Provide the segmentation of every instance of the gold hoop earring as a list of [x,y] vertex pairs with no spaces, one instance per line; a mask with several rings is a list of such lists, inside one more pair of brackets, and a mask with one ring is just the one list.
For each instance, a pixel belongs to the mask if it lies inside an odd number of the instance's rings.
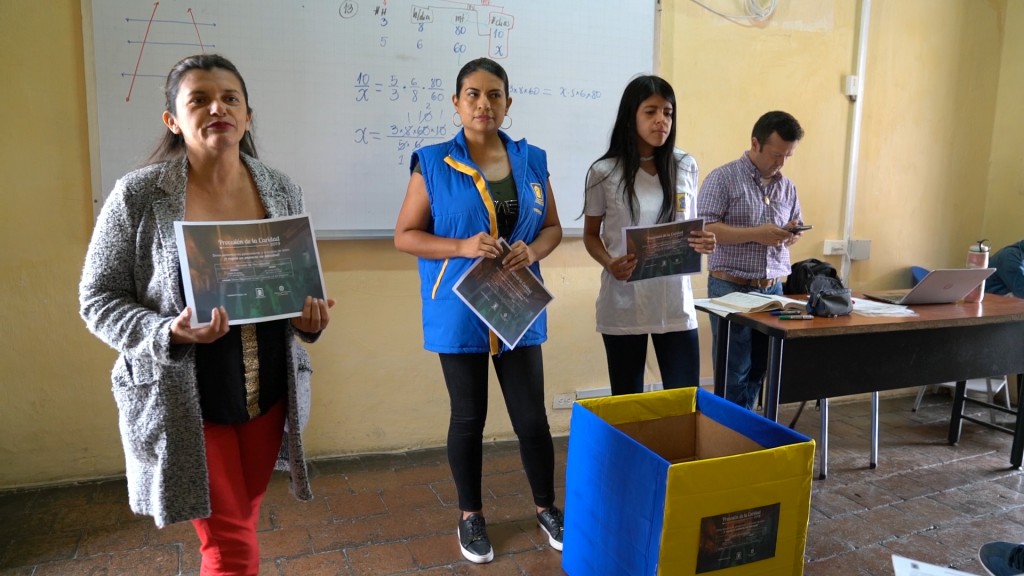
[[[500,127],[503,130],[507,130],[511,127],[512,123],[512,120],[510,116],[506,114]],[[508,125],[506,126],[504,121],[506,120],[508,121]]]
[[461,119],[457,111],[453,115],[453,117],[452,122],[455,127],[460,128],[463,126],[461,122]]

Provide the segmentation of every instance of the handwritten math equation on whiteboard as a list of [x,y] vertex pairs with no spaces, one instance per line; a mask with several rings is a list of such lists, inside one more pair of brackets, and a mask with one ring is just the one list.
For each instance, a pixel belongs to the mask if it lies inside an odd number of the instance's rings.
[[[374,4],[362,16],[360,3],[355,0],[345,0],[339,8],[339,15],[345,21],[342,26],[368,26],[376,29],[376,34],[367,45],[376,47],[383,53],[392,48],[398,52],[413,52],[413,59],[419,57],[450,65],[436,67],[452,77],[464,62],[481,55],[482,47],[488,57],[499,62],[508,58],[511,33],[515,23],[515,16],[503,12],[504,8],[491,5],[485,0],[480,4],[455,3],[405,6],[400,9],[385,4]],[[375,70],[361,69],[355,74],[351,98],[356,107],[370,107],[380,112],[357,117],[379,120],[376,125],[356,125],[353,129],[353,143],[358,146],[373,146],[383,143],[390,144],[394,164],[407,166],[410,154],[425,145],[450,139],[458,132],[450,112],[454,86],[447,86],[442,76],[403,76],[401,71],[383,70],[379,63]]]
[[[512,15],[504,13],[502,7],[490,5],[489,0],[482,0],[479,5],[452,2],[442,5],[412,6],[408,12],[393,12],[397,22],[414,25],[420,37],[412,37],[417,49],[423,49],[428,42],[424,35],[430,27],[446,25],[442,23],[448,21],[452,35],[450,42],[451,53],[458,55],[466,54],[469,49],[466,41],[485,36],[489,44],[485,55],[498,61],[507,57],[507,42],[515,20]],[[379,41],[380,47],[386,47],[391,40],[388,31],[388,26],[394,27],[388,15],[389,8],[386,1],[371,8],[371,19],[376,20],[381,30]],[[345,0],[339,9],[339,15],[346,20],[355,19],[359,16],[360,6],[356,0]],[[411,40],[403,32],[402,42]],[[434,47],[431,52],[437,53]]]

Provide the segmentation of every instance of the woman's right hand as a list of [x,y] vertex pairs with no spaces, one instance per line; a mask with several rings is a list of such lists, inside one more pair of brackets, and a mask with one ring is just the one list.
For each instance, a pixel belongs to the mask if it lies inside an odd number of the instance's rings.
[[192,328],[190,323],[192,314],[191,308],[187,306],[171,324],[171,344],[204,344],[212,342],[227,334],[229,330],[229,319],[225,308],[222,306],[212,309],[211,323],[197,328]]
[[623,281],[627,281],[632,274],[637,264],[637,260],[634,254],[628,253],[620,257],[611,260],[605,268],[618,280]]
[[468,258],[476,258],[482,256],[488,258],[496,258],[502,256],[502,251],[497,240],[485,232],[481,232],[473,236],[460,241],[458,251],[460,256]]

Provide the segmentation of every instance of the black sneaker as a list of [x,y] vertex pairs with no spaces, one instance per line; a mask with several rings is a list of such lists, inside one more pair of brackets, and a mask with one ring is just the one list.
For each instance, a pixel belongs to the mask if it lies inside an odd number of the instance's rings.
[[466,518],[460,520],[458,530],[461,551],[464,557],[470,561],[479,564],[492,562],[494,555],[486,530],[485,519],[479,514],[475,513]]
[[537,519],[540,526],[548,536],[550,546],[559,551],[563,550],[563,533],[564,531],[563,512],[554,506],[551,507],[537,514]]
[[984,544],[979,551],[979,560],[988,574],[994,576],[1011,576],[1024,574],[1024,544],[997,541]]

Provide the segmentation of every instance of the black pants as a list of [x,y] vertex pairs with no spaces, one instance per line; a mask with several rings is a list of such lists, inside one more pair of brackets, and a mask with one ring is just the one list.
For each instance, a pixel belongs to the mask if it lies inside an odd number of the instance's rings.
[[[532,492],[535,505],[546,509],[554,504],[554,451],[544,403],[544,384],[542,355],[540,345],[516,349],[491,357],[512,425],[519,441],[521,458]],[[488,353],[475,354],[439,354],[440,361],[450,399],[451,413],[447,441],[448,458],[458,495],[460,509],[464,511],[482,510],[482,442],[488,404]]]
[[[700,355],[697,329],[650,335],[653,342],[664,389],[698,386],[700,373]],[[613,395],[636,393],[643,392],[644,372],[647,356],[647,334],[625,335],[612,335],[602,334],[605,346],[611,390]]]

